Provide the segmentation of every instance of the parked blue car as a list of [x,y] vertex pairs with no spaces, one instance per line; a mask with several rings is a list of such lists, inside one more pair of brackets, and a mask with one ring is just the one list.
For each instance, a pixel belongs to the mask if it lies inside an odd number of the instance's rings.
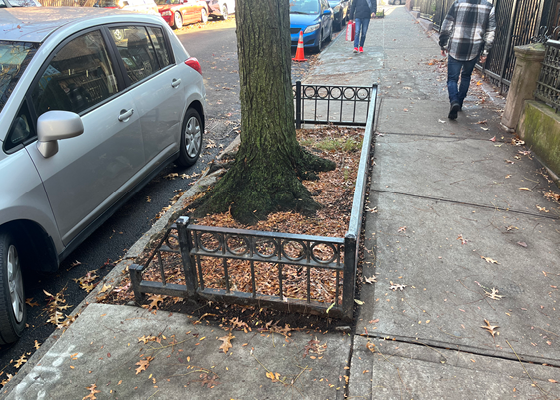
[[303,31],[303,37],[304,47],[308,48],[312,48],[318,52],[322,49],[323,42],[331,40],[333,31],[333,13],[327,0],[291,0],[290,11],[290,21],[291,43],[292,47],[296,47],[298,43],[300,31]]

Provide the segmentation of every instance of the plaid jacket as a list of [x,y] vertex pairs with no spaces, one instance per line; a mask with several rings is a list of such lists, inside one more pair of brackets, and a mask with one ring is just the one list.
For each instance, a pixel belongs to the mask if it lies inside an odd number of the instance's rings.
[[475,58],[482,52],[486,55],[492,46],[494,40],[496,25],[494,6],[485,0],[456,0],[449,10],[440,30],[439,42],[440,48],[449,50],[449,55],[455,59],[461,61],[469,61]]

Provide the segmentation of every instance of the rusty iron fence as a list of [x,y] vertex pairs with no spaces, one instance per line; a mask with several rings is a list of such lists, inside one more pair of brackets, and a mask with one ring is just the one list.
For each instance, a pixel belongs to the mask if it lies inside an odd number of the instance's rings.
[[[371,165],[371,147],[373,139],[377,92],[377,85],[367,87],[369,94],[360,100],[368,106],[367,117],[362,124],[365,128],[348,230],[344,237],[329,237],[206,226],[191,224],[188,217],[180,217],[167,231],[155,246],[150,256],[142,265],[134,264],[129,267],[130,278],[136,301],[141,302],[147,293],[197,299],[204,299],[236,304],[265,306],[273,309],[321,315],[348,320],[352,319],[355,292],[359,245],[368,171]],[[294,268],[306,292],[296,297],[286,294],[284,288],[287,277],[282,273],[289,268]],[[335,281],[334,292],[329,294],[334,301],[320,300],[321,289],[313,289],[322,284],[312,277],[330,273]],[[233,268],[243,268],[250,279],[242,291],[228,276]],[[204,274],[210,268],[220,272],[220,285],[210,284]],[[259,282],[263,285],[278,287],[276,295],[265,294],[259,291]],[[330,92],[342,86],[315,85]],[[143,279],[149,270],[158,280]],[[344,87],[358,93],[363,87]],[[263,283],[264,272],[268,273],[266,279]],[[355,117],[353,125],[360,124]],[[319,108],[323,103],[317,102]]]
[[557,113],[560,109],[560,41],[548,40],[545,44],[545,56],[542,65],[535,92],[535,97],[555,109]]

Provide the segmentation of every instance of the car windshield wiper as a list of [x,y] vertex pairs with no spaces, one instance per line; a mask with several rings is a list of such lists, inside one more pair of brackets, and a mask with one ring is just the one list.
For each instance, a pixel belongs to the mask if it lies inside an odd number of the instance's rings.
[[290,11],[291,14],[300,14],[307,15],[308,13],[300,11]]

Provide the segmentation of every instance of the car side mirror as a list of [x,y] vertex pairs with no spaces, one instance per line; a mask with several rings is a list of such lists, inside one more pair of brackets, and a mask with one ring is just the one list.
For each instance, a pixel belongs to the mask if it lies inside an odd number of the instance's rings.
[[330,9],[326,9],[323,11],[323,15],[330,15],[332,14],[332,10],[329,8]]
[[76,113],[65,111],[49,111],[39,117],[37,123],[37,135],[38,137],[37,148],[44,158],[48,158],[54,156],[58,151],[58,140],[72,138],[81,135],[84,131],[83,123],[80,116]]

